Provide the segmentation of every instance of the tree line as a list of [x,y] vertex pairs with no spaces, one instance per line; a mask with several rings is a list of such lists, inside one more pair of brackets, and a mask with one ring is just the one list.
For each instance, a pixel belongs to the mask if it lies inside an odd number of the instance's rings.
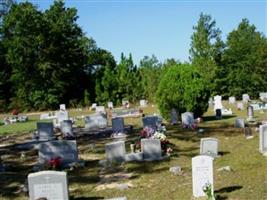
[[116,106],[124,99],[134,102],[144,98],[152,102],[157,102],[162,113],[167,116],[168,110],[174,107],[180,110],[194,110],[198,113],[203,113],[206,108],[207,99],[212,95],[220,94],[226,97],[234,95],[239,99],[243,93],[247,93],[256,98],[259,92],[267,91],[267,77],[264,72],[267,72],[267,41],[265,36],[256,30],[255,26],[249,23],[248,19],[243,19],[235,30],[228,34],[226,41],[221,40],[221,32],[216,26],[215,21],[209,15],[201,14],[199,20],[193,28],[194,32],[192,36],[190,52],[190,62],[182,63],[172,58],[167,59],[162,63],[153,55],[144,57],[137,66],[133,62],[132,55],[122,55],[118,64],[111,53],[105,49],[99,48],[93,38],[87,37],[77,22],[78,17],[76,8],[67,8],[63,1],[56,1],[45,11],[39,10],[36,6],[28,2],[13,4],[9,10],[2,19],[0,30],[0,110],[5,111],[15,108],[23,110],[33,110],[56,109],[60,103],[64,103],[71,107],[80,106],[88,106],[92,103],[105,104],[111,100]]

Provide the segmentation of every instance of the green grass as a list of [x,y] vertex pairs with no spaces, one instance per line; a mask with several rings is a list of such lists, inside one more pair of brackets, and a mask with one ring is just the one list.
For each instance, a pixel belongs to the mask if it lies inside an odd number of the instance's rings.
[[[219,139],[219,150],[222,156],[214,161],[214,174],[215,192],[219,200],[227,199],[232,200],[263,200],[267,199],[267,158],[261,155],[258,150],[259,139],[258,134],[253,127],[253,132],[254,138],[249,140],[245,139],[242,129],[237,129],[233,127],[235,117],[226,117],[221,120],[215,120],[213,111],[209,110],[205,115],[204,120],[206,120],[198,125],[205,130],[203,135],[197,135],[195,131],[185,130],[178,126],[167,126],[167,137],[172,142],[173,154],[169,160],[157,162],[127,163],[112,170],[106,170],[106,174],[111,175],[115,172],[128,173],[133,173],[131,178],[118,181],[120,183],[131,183],[133,187],[127,190],[109,189],[97,190],[99,186],[101,168],[98,164],[98,161],[104,158],[104,144],[110,140],[95,140],[85,137],[78,140],[79,155],[81,159],[85,160],[86,164],[85,168],[76,169],[68,172],[68,176],[70,195],[70,199],[99,199],[116,197],[121,196],[127,196],[128,200],[189,200],[194,199],[192,196],[192,184],[191,161],[192,157],[199,154],[200,139],[203,137],[214,137]],[[0,178],[0,199],[28,199],[27,195],[19,191],[19,186],[25,182],[26,178],[37,158],[37,152],[33,151],[26,151],[27,160],[22,162],[19,158],[21,152],[10,148],[0,148],[3,161],[11,166],[9,172],[1,173]],[[169,168],[176,165],[182,166],[183,171],[183,175],[174,175],[169,172]],[[230,172],[218,172],[217,169],[228,165],[234,170]],[[132,118],[125,121],[140,126],[141,118]],[[258,121],[267,117],[266,113],[262,114],[256,111],[255,114]],[[236,116],[246,116],[246,111],[238,111],[232,108]],[[136,139],[137,133],[132,135],[126,143],[128,153],[129,149],[130,140]],[[28,136],[27,134],[17,136],[18,140]],[[96,144],[95,150],[89,147],[92,142]],[[145,112],[150,113],[155,108],[148,108]],[[34,123],[33,120],[28,123]]]

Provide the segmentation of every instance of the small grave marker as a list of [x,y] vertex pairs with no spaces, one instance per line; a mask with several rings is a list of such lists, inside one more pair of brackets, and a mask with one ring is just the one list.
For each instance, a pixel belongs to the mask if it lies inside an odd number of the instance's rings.
[[265,125],[261,125],[260,128],[259,143],[259,149],[262,154],[265,154],[267,151],[267,124],[263,124]]
[[236,118],[235,123],[235,127],[238,128],[245,128],[245,120],[242,118]]
[[201,141],[200,150],[200,154],[203,155],[209,155],[213,157],[219,156],[218,155],[218,145],[219,143],[217,139],[215,138],[202,138]]
[[126,152],[125,147],[125,142],[123,141],[116,141],[118,142],[114,142],[105,144],[105,148],[106,160],[110,163],[114,162],[113,161],[117,162],[121,162],[125,161],[125,156]]

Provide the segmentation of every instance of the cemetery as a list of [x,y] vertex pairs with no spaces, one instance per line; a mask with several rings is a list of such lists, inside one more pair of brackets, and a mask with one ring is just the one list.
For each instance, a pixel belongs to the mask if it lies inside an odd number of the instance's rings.
[[170,1],[64,0],[0,0],[0,200],[221,200],[267,200],[267,49],[266,26],[266,1]]
[[[62,138],[66,131],[66,127],[58,132],[53,127],[53,118],[48,122],[41,122],[39,118],[40,114],[29,115],[28,131],[17,131],[17,135],[10,132],[3,132],[5,127],[17,125],[13,124],[1,126],[2,133],[0,150],[1,154],[0,199],[37,199],[45,196],[49,199],[117,199],[165,199],[166,195],[170,199],[188,199],[206,197],[203,188],[210,189],[217,199],[262,199],[266,187],[266,173],[267,163],[266,156],[267,148],[266,113],[255,111],[253,116],[257,124],[250,124],[246,120],[247,110],[239,110],[231,103],[223,101],[223,104],[234,111],[233,115],[218,119],[211,106],[201,122],[196,122],[191,113],[180,115],[183,121],[177,121],[174,125],[173,120],[167,121],[151,112],[155,109],[148,105],[144,110],[145,117],[121,118],[107,118],[106,127],[109,134],[97,137],[103,130],[103,126],[96,130],[88,129],[88,120],[78,116],[95,116],[94,111],[87,110],[66,110],[75,121],[72,125],[73,138]],[[27,143],[36,132],[38,137],[34,145],[22,146],[23,142]],[[126,137],[118,139],[111,137],[113,133],[124,132]],[[246,140],[245,126],[250,129],[250,134],[254,138]],[[168,147],[172,151],[165,153],[162,141],[168,141]],[[134,126],[130,132],[125,132],[123,128],[129,125]],[[31,120],[36,123],[34,128],[37,132],[31,130]],[[196,127],[192,130],[189,123],[196,123]],[[162,128],[158,124],[164,124],[165,130],[161,132]],[[146,196],[149,189],[150,195]],[[198,132],[201,128],[204,132]],[[139,140],[140,146],[136,145]]]

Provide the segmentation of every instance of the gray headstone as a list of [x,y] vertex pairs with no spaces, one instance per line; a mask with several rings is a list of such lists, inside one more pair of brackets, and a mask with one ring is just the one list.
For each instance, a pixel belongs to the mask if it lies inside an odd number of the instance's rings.
[[200,154],[203,155],[209,155],[214,157],[218,156],[218,140],[214,138],[203,138],[201,139],[200,150]]
[[238,108],[236,109],[243,110],[244,108],[244,104],[242,102],[238,102],[236,106]]
[[108,123],[107,120],[107,118],[105,114],[103,113],[100,113],[91,115],[85,117],[85,129],[90,130],[88,131],[92,130],[96,130],[106,128]]
[[245,104],[246,103],[250,100],[250,98],[248,94],[243,94],[242,96],[242,100]]
[[260,152],[264,154],[265,153],[267,152],[267,124],[263,124],[265,125],[261,125],[260,128],[259,143],[259,148]]
[[78,154],[76,141],[66,140],[60,140],[58,141],[51,141],[39,144],[39,148],[38,146],[39,152],[39,162],[42,163],[46,162],[52,159],[59,157],[61,158],[63,163],[62,164],[64,165],[78,161]]
[[48,200],[67,200],[69,199],[67,177],[66,172],[52,171],[40,171],[42,172],[32,173],[28,175],[29,198],[31,200],[35,200],[41,198],[45,198]]
[[112,129],[114,133],[123,133],[124,131],[124,119],[121,117],[115,117],[117,118],[112,118]]
[[254,113],[253,106],[248,106],[247,109],[247,115],[249,120],[253,119],[254,115]]
[[178,115],[177,110],[173,108],[171,111],[171,124],[177,124],[178,122]]
[[205,155],[201,155],[192,158],[192,176],[193,192],[193,196],[196,197],[202,197],[206,196],[204,191],[203,190],[206,185],[209,184],[211,185],[212,192],[213,194],[213,158],[210,156]]
[[184,114],[183,112],[181,116],[182,120],[182,124],[186,125],[187,126],[188,126],[194,123],[194,114],[191,112],[185,112]]
[[248,138],[252,136],[252,131],[250,127],[245,127],[244,130],[244,134],[246,138]]
[[144,161],[145,160],[161,160],[162,158],[162,156],[161,143],[159,139],[141,139],[141,147],[143,154]]
[[125,161],[125,153],[126,155],[125,145],[124,141],[117,141],[119,142],[114,142],[106,144],[105,143],[105,148],[106,160],[111,163],[115,161],[116,162],[121,162]]
[[74,137],[72,126],[72,121],[70,120],[66,120],[62,121],[60,125],[61,131],[65,136],[70,136]]
[[60,126],[60,124],[61,122],[65,120],[68,120],[69,118],[69,116],[68,111],[64,110],[61,110],[56,113],[57,117],[57,121]]
[[238,128],[244,128],[245,126],[245,120],[242,118],[236,118],[235,123],[235,127]]
[[142,120],[143,122],[143,127],[150,127],[154,129],[157,129],[158,121],[158,116],[145,116],[145,118],[144,116]]
[[46,141],[54,139],[53,124],[54,123],[48,122],[37,122],[37,135],[40,141]]

